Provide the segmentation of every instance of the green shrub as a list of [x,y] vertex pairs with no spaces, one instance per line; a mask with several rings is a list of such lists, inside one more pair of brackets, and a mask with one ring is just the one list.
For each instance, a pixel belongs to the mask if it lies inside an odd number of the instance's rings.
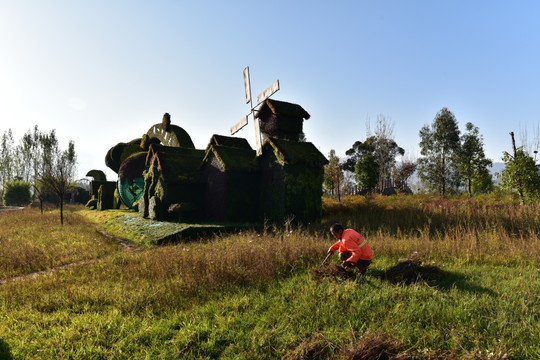
[[3,202],[5,206],[25,206],[31,203],[30,183],[24,181],[16,180],[4,185]]

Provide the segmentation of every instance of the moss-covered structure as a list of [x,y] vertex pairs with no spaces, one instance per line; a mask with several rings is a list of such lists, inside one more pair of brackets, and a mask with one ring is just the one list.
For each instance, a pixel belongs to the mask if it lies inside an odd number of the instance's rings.
[[[240,222],[268,219],[278,223],[288,219],[300,221],[310,221],[320,218],[323,174],[323,167],[328,162],[312,143],[298,141],[302,134],[303,121],[311,116],[299,105],[280,101],[267,99],[255,115],[260,121],[260,127],[265,139],[262,149],[262,154],[258,156],[245,139],[214,134],[205,150],[196,150],[186,130],[171,124],[170,114],[165,114],[161,123],[154,125],[141,138],[125,143],[120,143],[111,148],[106,155],[106,165],[119,174],[118,195],[127,206],[138,210],[141,216],[157,220]],[[103,188],[100,194],[109,196],[109,189]]]
[[262,133],[269,137],[289,140],[294,141],[298,141],[300,136],[303,132],[303,121],[309,119],[310,115],[299,105],[281,101],[269,99],[266,99],[261,106],[255,116],[260,119],[260,128]]
[[256,153],[245,139],[214,135],[206,151],[201,167],[201,173],[205,181],[205,214],[207,219],[213,221],[255,221],[258,217],[258,195],[259,191],[258,168]]
[[88,201],[86,206],[90,208],[96,208],[100,210],[112,209],[115,205],[114,200],[114,195],[116,187],[116,182],[111,181],[107,181],[105,173],[103,171],[94,169],[90,171],[85,175],[94,179],[90,182],[89,191],[90,200]]
[[[205,154],[204,150],[199,150],[190,148],[174,147],[152,144],[149,149],[146,159],[146,165],[147,169],[144,174],[145,183],[144,192],[139,204],[141,214],[156,220],[162,220],[171,217],[184,221],[201,219],[204,212],[203,204],[204,200],[204,183],[199,168]],[[148,208],[148,214],[144,209]]]

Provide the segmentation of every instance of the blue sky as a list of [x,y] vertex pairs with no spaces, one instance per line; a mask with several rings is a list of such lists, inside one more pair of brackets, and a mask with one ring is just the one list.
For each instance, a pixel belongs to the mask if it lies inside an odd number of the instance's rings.
[[[79,177],[91,169],[105,170],[110,180],[116,180],[116,174],[106,168],[103,157],[111,146],[140,137],[167,112],[171,114],[173,123],[182,127],[189,133],[197,148],[205,148],[212,134],[229,135],[229,128],[250,110],[245,103],[242,70],[250,66],[253,97],[279,78],[281,88],[272,98],[300,104],[312,117],[303,124],[306,137],[326,155],[332,148],[342,158],[355,141],[366,139],[366,121],[374,128],[376,117],[382,115],[394,124],[394,139],[413,159],[420,156],[418,133],[422,126],[431,123],[441,107],[447,107],[455,114],[462,132],[469,121],[480,128],[488,158],[499,162],[503,152],[511,150],[510,131],[514,131],[519,145],[525,132],[531,144],[537,135],[539,124],[537,110],[540,97],[540,2],[532,1],[270,1],[136,1],[0,0],[0,132],[12,128],[16,140],[36,124],[45,132],[55,128],[65,148],[69,139],[73,140],[79,155]],[[254,133],[251,123],[234,136],[246,137],[254,147]]]

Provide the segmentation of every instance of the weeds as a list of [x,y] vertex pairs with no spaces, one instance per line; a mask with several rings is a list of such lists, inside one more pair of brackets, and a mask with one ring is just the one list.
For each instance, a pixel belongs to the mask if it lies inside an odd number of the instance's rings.
[[[19,281],[0,284],[0,358],[95,358],[280,359],[325,358],[361,359],[365,354],[393,359],[535,359],[540,356],[538,323],[540,236],[537,205],[518,206],[512,198],[443,199],[421,195],[411,196],[345,198],[342,204],[325,201],[325,217],[322,223],[298,228],[289,223],[286,229],[266,225],[260,233],[254,230],[213,236],[196,241],[149,248],[136,252],[128,251],[95,231],[93,226],[74,213],[67,213],[64,228],[57,224],[57,213],[25,210],[18,217],[0,213],[0,275],[7,277],[48,269],[75,262],[80,264]],[[356,281],[330,281],[333,275],[318,268],[333,240],[326,229],[331,222],[340,222],[362,232],[374,250],[375,258],[365,277]],[[338,268],[335,256],[328,264],[328,269]]]

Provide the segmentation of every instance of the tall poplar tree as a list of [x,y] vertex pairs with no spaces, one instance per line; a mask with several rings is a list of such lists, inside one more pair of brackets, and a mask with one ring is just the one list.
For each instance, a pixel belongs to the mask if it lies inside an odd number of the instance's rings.
[[419,134],[421,139],[420,143],[421,153],[422,157],[418,159],[418,174],[423,183],[432,191],[437,191],[440,195],[445,196],[449,188],[457,189],[459,187],[460,179],[458,168],[458,157],[460,150],[460,133],[456,119],[453,113],[445,107],[437,113],[431,126],[426,125],[421,129]]
[[15,175],[13,170],[14,162],[14,142],[12,132],[10,128],[9,130],[4,132],[1,139],[0,144],[0,186],[2,186],[13,180]]

